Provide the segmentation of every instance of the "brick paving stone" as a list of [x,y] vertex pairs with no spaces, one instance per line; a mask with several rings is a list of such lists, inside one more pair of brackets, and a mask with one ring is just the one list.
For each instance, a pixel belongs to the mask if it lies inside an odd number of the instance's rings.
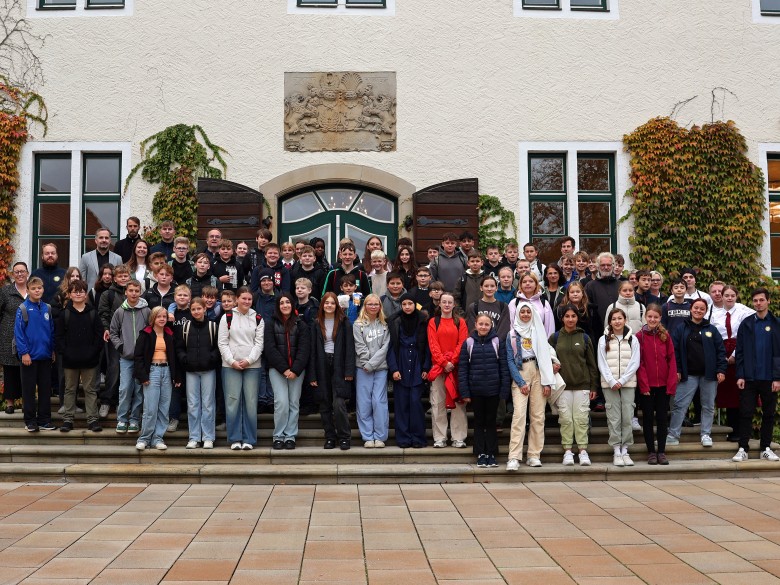
[[627,565],[640,564],[656,564],[673,563],[677,561],[676,557],[666,550],[655,544],[646,544],[644,545],[628,545],[606,546],[605,548],[608,553],[612,555],[620,562]]
[[777,577],[763,572],[740,572],[736,573],[718,573],[709,575],[721,585],[779,585],[780,581]]
[[131,569],[129,568],[117,569],[106,568],[89,584],[91,585],[156,585],[162,581],[168,569]]
[[13,546],[5,549],[0,557],[0,565],[3,569],[13,567],[40,567],[60,553],[61,548],[36,548],[20,546]]
[[142,568],[155,569],[170,568],[179,557],[182,551],[178,549],[157,549],[153,550],[143,549],[133,549],[125,551],[112,561],[108,568],[117,569],[127,569]]
[[559,556],[554,558],[556,562],[573,577],[597,577],[620,576],[628,576],[632,575],[631,571],[622,564],[609,555],[603,555],[571,556]]
[[755,566],[734,554],[727,551],[719,552],[708,552],[676,553],[681,560],[691,566],[703,573],[730,572],[744,571],[749,572],[755,570]]
[[502,569],[501,573],[508,585],[536,585],[540,584],[549,585],[576,585],[576,582],[559,567],[538,567],[536,568],[520,568]]
[[552,567],[556,566],[556,562],[541,548],[502,548],[500,549],[489,549],[485,551],[498,569],[508,568],[537,567]]
[[368,570],[393,570],[402,567],[409,570],[418,569],[426,569],[429,567],[427,555],[428,549],[424,550],[366,550],[366,565]]
[[300,577],[302,581],[308,580],[313,581],[325,581],[329,580],[336,581],[353,581],[365,578],[365,564],[363,559],[307,559],[304,553]]
[[205,581],[229,581],[233,573],[238,561],[237,559],[201,559],[179,558],[173,565],[165,577],[165,581],[184,581],[190,583],[196,580]]
[[239,570],[235,571],[229,585],[298,585],[299,581],[299,571],[267,570],[269,571],[257,570]]
[[275,550],[271,552],[261,551],[245,551],[241,557],[237,567],[237,571],[250,570],[248,571],[263,570],[298,571],[301,565],[303,554],[303,550]]
[[715,581],[691,567],[683,563],[676,563],[672,564],[654,564],[632,565],[628,566],[629,569],[649,585],[713,585]]
[[51,579],[92,579],[104,569],[109,563],[111,559],[79,558],[64,558],[58,557],[51,560],[44,565],[33,574],[34,578]]
[[780,545],[764,540],[758,541],[721,542],[720,545],[726,549],[749,561],[760,560],[769,560],[780,559]]
[[449,579],[457,579],[461,580],[476,579],[492,579],[500,577],[497,569],[489,559],[485,558],[463,558],[459,559],[431,559],[430,564],[434,574],[438,580]]
[[389,570],[368,570],[368,580],[371,585],[437,585],[437,581],[430,569],[423,569],[415,570],[404,567],[403,569]]

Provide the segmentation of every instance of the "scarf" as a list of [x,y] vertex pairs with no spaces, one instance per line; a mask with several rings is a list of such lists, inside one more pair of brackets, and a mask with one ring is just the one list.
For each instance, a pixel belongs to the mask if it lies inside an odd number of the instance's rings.
[[[552,358],[551,351],[541,316],[532,303],[521,299],[517,304],[514,326],[517,348],[512,347],[516,357],[519,352],[522,359],[522,353],[518,351],[523,338],[530,339],[533,350],[536,356],[536,362],[540,372],[542,385],[556,386],[556,382],[552,367]],[[525,324],[520,318],[520,309],[525,306],[529,307],[532,312],[532,320]],[[522,361],[519,365],[519,369],[522,370]]]

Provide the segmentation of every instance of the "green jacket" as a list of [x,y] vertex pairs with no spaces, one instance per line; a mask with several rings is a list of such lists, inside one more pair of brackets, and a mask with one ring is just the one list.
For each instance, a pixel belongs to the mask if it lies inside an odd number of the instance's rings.
[[566,390],[584,390],[597,391],[599,380],[599,374],[591,338],[578,326],[573,333],[567,333],[563,327],[551,335],[548,341],[555,350],[561,365],[560,373],[566,383]]

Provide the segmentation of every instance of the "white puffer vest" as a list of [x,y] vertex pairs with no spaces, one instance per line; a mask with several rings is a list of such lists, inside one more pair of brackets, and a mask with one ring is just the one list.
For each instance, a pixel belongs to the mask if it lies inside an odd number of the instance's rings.
[[[626,326],[626,335],[619,342],[617,338],[611,339],[609,343],[609,351],[606,351],[606,359],[615,381],[622,377],[622,373],[626,370],[630,361],[632,353],[632,343],[638,343],[630,329]],[[635,373],[626,382],[623,386],[628,388],[638,386]],[[610,386],[603,376],[601,376],[601,386],[604,390],[610,388]]]

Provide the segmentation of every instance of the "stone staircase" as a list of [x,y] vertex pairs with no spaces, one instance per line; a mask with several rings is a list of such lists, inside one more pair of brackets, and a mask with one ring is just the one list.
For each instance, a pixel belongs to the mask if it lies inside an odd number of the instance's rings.
[[[258,415],[259,445],[252,451],[229,451],[224,431],[218,431],[215,450],[186,450],[187,435],[185,414],[178,431],[166,434],[167,451],[135,451],[135,436],[115,434],[115,414],[103,421],[104,431],[98,434],[87,431],[84,414],[76,415],[76,429],[68,433],[52,432],[26,433],[20,412],[13,415],[0,414],[0,481],[135,482],[205,483],[410,483],[568,481],[715,478],[780,475],[780,464],[754,459],[738,464],[731,461],[737,445],[727,441],[728,426],[713,427],[713,448],[703,448],[699,442],[699,427],[684,428],[680,445],[667,448],[670,466],[648,466],[645,461],[645,450],[641,432],[635,433],[635,445],[631,450],[636,466],[628,468],[613,467],[604,413],[592,413],[589,453],[593,462],[591,467],[564,467],[561,463],[560,437],[556,417],[548,415],[542,467],[533,469],[523,465],[518,472],[506,472],[504,467],[509,439],[508,427],[499,436],[500,468],[477,469],[471,449],[444,448],[400,449],[394,445],[392,426],[387,447],[380,450],[363,448],[358,431],[353,429],[353,448],[347,451],[324,450],[319,415],[302,416],[296,450],[275,451],[271,449],[272,414]],[[53,404],[54,424],[61,422],[54,399]],[[750,454],[757,456],[757,442]]]

